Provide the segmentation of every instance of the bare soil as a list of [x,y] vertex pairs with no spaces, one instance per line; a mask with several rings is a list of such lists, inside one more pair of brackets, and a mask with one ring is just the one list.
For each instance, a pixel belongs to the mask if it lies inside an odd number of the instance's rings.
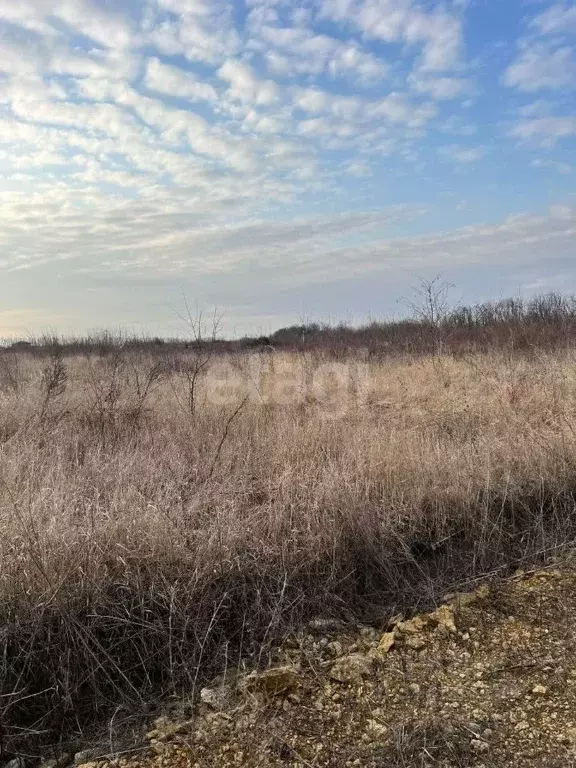
[[144,748],[112,761],[91,763],[91,768],[115,765],[121,768],[224,768],[228,766],[265,766],[397,768],[403,767],[484,768],[543,766],[550,768],[576,766],[576,568],[565,566],[517,574],[507,581],[482,585],[472,593],[448,595],[438,611],[406,619],[396,616],[387,626],[346,628],[318,619],[279,648],[273,664],[267,671],[237,676],[230,675],[202,692],[203,702],[187,717],[173,713],[157,719]]

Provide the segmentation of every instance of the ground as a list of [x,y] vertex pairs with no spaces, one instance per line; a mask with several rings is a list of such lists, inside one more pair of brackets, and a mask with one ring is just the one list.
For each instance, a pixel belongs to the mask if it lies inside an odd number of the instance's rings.
[[494,584],[484,583],[471,593],[448,595],[438,611],[406,620],[396,616],[388,626],[343,628],[319,619],[279,648],[277,658],[268,672],[227,678],[202,692],[202,702],[189,719],[168,714],[155,722],[143,748],[112,761],[121,768],[205,768],[285,766],[308,768],[360,766],[364,768],[441,767],[487,768],[541,766],[549,768],[576,766],[576,569],[564,566],[516,574],[512,579]]

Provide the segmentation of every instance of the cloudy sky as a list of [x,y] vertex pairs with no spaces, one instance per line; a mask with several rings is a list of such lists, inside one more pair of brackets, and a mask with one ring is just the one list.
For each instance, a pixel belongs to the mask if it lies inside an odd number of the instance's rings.
[[183,295],[191,306],[224,311],[225,333],[265,332],[299,319],[356,320],[402,312],[396,298],[407,294],[416,274],[430,277],[440,272],[456,285],[455,298],[470,301],[556,289],[576,291],[576,2],[538,0],[73,0],[0,0],[0,338],[50,330],[68,333],[106,327],[172,335],[182,331]]

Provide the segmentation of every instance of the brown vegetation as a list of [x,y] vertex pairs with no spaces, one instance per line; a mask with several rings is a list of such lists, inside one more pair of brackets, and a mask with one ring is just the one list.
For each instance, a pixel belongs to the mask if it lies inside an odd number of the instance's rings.
[[181,687],[194,692],[201,680],[244,655],[265,663],[268,645],[285,630],[315,615],[356,616],[375,622],[400,608],[431,604],[440,590],[487,572],[504,571],[525,559],[543,556],[574,539],[576,475],[576,357],[565,324],[544,320],[518,333],[550,341],[537,346],[495,344],[491,352],[449,354],[435,342],[434,355],[372,355],[350,349],[334,362],[333,347],[262,354],[255,352],[214,354],[205,347],[157,349],[110,346],[106,350],[8,349],[0,355],[0,750],[34,753],[34,741],[55,742],[112,713],[116,721]]

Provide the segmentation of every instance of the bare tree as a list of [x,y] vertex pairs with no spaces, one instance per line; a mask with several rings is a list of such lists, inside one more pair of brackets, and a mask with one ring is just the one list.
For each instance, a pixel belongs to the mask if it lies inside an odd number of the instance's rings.
[[193,418],[196,411],[196,399],[199,377],[208,365],[214,353],[214,347],[220,328],[223,315],[215,309],[210,321],[207,321],[202,310],[196,310],[195,315],[191,312],[187,298],[183,296],[185,314],[181,316],[189,328],[191,339],[186,345],[190,353],[186,363],[181,372],[187,380],[187,410]]
[[454,288],[453,284],[445,281],[442,275],[438,274],[430,280],[417,276],[418,284],[411,286],[414,298],[401,298],[400,302],[409,308],[416,318],[436,328],[445,318],[448,313],[450,305],[448,298],[450,290]]
[[401,298],[400,302],[406,306],[419,321],[431,328],[433,334],[436,353],[442,350],[442,324],[448,315],[450,308],[449,296],[450,290],[454,288],[454,284],[445,281],[441,273],[430,279],[426,279],[421,276],[417,276],[417,284],[412,286],[413,298]]

